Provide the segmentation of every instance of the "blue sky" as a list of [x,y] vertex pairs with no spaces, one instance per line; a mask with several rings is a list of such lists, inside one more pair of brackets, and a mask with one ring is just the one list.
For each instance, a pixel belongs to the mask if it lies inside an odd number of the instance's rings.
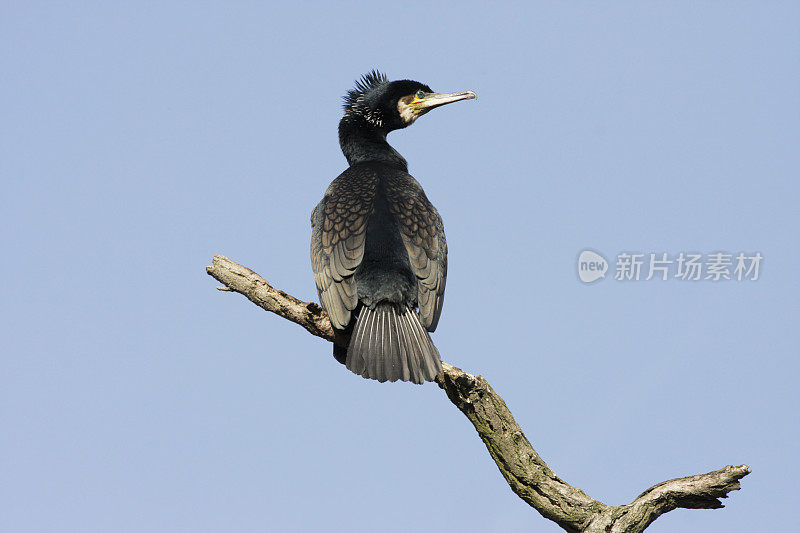
[[[746,462],[754,471],[719,511],[673,511],[647,531],[787,531],[797,483],[798,403],[798,143],[800,136],[798,5],[790,3],[508,3],[290,4],[228,3],[27,3],[5,4],[0,22],[0,147],[3,307],[0,328],[5,348],[0,359],[0,531],[488,531],[558,531],[512,494],[469,423],[435,385],[377,384],[351,374],[331,357],[329,344],[233,295],[219,292],[204,270],[214,252],[228,255],[299,298],[316,299],[308,256],[309,214],[329,183],[346,167],[336,137],[342,94],[370,68],[425,82],[437,91],[476,90],[479,99],[441,108],[389,137],[444,218],[450,252],[446,304],[434,339],[445,361],[485,377],[506,400],[532,444],[560,476],[605,503],[622,505],[656,482]],[[578,281],[575,259],[588,247],[613,262],[619,252],[760,252],[764,259],[756,282]]]

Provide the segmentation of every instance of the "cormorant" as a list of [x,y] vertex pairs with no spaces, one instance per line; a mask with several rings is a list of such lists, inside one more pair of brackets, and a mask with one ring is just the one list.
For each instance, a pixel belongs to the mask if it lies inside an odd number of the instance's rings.
[[419,184],[408,172],[406,160],[386,142],[388,132],[409,126],[420,116],[441,105],[476,97],[475,92],[435,93],[427,85],[411,80],[388,81],[385,75],[374,70],[362,77],[344,97],[344,115],[339,124],[339,142],[350,167],[333,181],[312,213],[311,261],[320,301],[329,316],[337,336],[334,351],[335,358],[356,374],[383,382],[400,380],[418,383],[432,380],[442,370],[439,354],[428,333],[436,329],[443,303],[447,266],[447,248],[442,220]]

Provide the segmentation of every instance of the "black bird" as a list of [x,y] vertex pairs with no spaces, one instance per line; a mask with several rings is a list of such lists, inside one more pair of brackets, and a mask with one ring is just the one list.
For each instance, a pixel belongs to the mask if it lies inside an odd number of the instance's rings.
[[426,85],[412,80],[388,81],[385,75],[373,70],[362,77],[344,98],[344,115],[339,124],[339,141],[350,168],[333,181],[312,213],[311,261],[321,304],[328,313],[338,341],[334,346],[334,356],[356,374],[381,381],[431,381],[442,370],[439,354],[428,333],[436,329],[443,303],[447,266],[447,248],[442,220],[419,184],[408,172],[406,160],[386,142],[388,132],[409,126],[420,116],[441,105],[476,97],[475,92],[435,93]]

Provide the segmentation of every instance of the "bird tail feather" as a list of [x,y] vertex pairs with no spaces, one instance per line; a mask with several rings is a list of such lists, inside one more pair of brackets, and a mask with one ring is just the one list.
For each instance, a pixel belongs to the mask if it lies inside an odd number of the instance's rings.
[[349,370],[364,377],[377,380],[381,382],[403,380],[419,384],[425,381],[433,381],[435,377],[442,369],[439,353],[427,332],[421,324],[417,312],[406,307],[401,308],[391,303],[382,303],[371,309],[365,306],[361,309],[350,340],[345,363]]

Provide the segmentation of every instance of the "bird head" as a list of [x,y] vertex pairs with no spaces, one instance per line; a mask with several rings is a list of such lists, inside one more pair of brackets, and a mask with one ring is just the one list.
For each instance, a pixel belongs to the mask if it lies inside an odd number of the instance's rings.
[[355,88],[347,93],[344,98],[345,117],[362,117],[372,126],[387,133],[393,130],[404,128],[410,125],[418,118],[436,107],[461,100],[477,98],[473,91],[465,91],[453,93],[436,93],[428,85],[412,80],[388,81],[386,75],[373,70],[356,82]]

